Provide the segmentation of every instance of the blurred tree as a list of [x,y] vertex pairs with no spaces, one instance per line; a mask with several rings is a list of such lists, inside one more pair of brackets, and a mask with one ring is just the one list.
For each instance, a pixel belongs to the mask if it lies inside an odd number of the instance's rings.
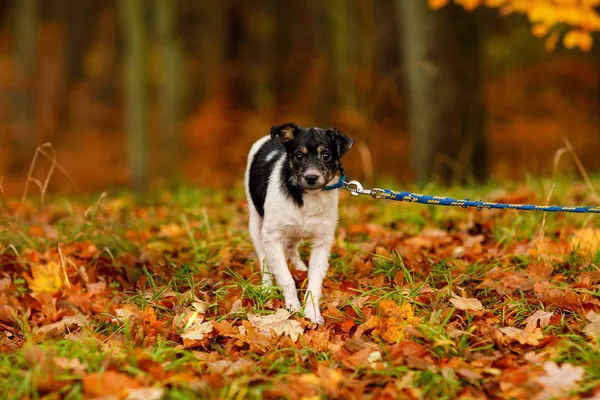
[[483,111],[480,76],[480,56],[479,43],[473,36],[477,37],[476,24],[468,14],[454,8],[447,8],[433,13],[424,0],[396,0],[401,28],[401,41],[404,52],[404,61],[407,92],[409,103],[409,120],[413,149],[412,156],[417,182],[422,183],[434,177],[447,184],[456,178],[464,179],[474,171],[479,179],[485,178],[485,165]]
[[66,69],[65,70],[66,79],[65,84],[69,87],[83,78],[83,59],[92,39],[93,26],[101,7],[101,2],[94,0],[88,0],[84,1],[76,0],[70,0],[66,9],[67,40],[65,48]]
[[10,168],[9,172],[17,174],[22,173],[33,154],[36,144],[33,90],[37,33],[38,0],[18,0],[14,2],[15,26],[15,38],[16,58],[19,83],[15,99],[16,129],[13,130],[13,148]]
[[254,110],[269,109],[275,105],[274,90],[274,68],[276,59],[275,44],[276,21],[275,17],[276,7],[276,0],[257,0],[257,1],[245,3],[244,21],[245,31],[244,45],[242,49],[242,57],[245,68],[243,74],[245,86],[245,96]]
[[124,56],[125,60],[124,73],[126,104],[126,129],[129,143],[128,154],[130,161],[130,172],[133,189],[141,193],[148,188],[148,166],[147,113],[146,60],[145,56],[146,48],[146,31],[144,21],[144,0],[121,0],[118,2],[120,9],[121,24],[124,40]]
[[178,152],[180,140],[179,129],[179,122],[181,107],[181,98],[180,85],[182,78],[180,49],[175,30],[176,19],[176,3],[170,0],[155,0],[156,31],[161,54],[161,87],[162,129],[162,144],[161,148],[162,174],[166,177],[172,176],[178,166]]
[[331,40],[330,45],[333,63],[332,70],[335,78],[338,101],[338,105],[344,109],[349,110],[355,109],[357,105],[355,86],[353,80],[351,67],[354,63],[350,56],[350,42],[351,38],[349,34],[348,24],[349,16],[349,5],[347,0],[329,0],[328,4],[330,36]]

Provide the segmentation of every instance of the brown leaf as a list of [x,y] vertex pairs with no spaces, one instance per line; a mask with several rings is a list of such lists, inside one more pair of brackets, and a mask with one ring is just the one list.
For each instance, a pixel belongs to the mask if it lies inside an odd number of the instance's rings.
[[495,267],[486,273],[483,282],[476,287],[478,289],[483,289],[485,288],[495,290],[501,294],[509,294],[517,290],[527,291],[532,288],[533,284],[524,272],[520,271],[504,271],[498,267]]
[[56,334],[62,334],[87,325],[91,323],[87,316],[81,315],[77,315],[75,316],[69,316],[63,317],[60,321],[40,327],[34,329],[34,333],[45,334],[51,333]]
[[586,318],[589,322],[583,330],[583,331],[590,339],[597,340],[600,338],[600,314],[592,311],[589,311],[586,316]]
[[535,327],[531,326],[527,326],[524,330],[518,328],[512,327],[504,327],[499,329],[507,338],[511,340],[515,340],[522,344],[525,344],[535,346],[539,345],[539,340],[544,337],[542,332],[540,328]]
[[286,309],[280,308],[275,314],[260,316],[252,314],[248,314],[248,320],[262,333],[268,336],[270,335],[272,330],[278,335],[288,335],[294,343],[298,340],[299,336],[303,334],[304,330],[301,326],[300,322],[290,319],[291,315]]
[[567,288],[561,288],[555,287],[546,282],[539,282],[534,285],[534,289],[539,299],[557,307],[574,310],[578,308],[582,305],[580,299],[576,292]]
[[568,363],[564,363],[559,367],[554,361],[547,361],[543,366],[545,374],[537,378],[537,382],[543,386],[543,390],[534,397],[535,400],[544,400],[563,396],[567,395],[569,391],[579,388],[579,382],[585,377],[585,371],[582,367],[578,366],[575,367]]
[[126,395],[128,389],[137,389],[142,387],[143,385],[128,375],[118,372],[110,370],[101,373],[96,373],[83,377],[83,388],[85,395],[92,396]]
[[538,310],[533,314],[525,319],[524,323],[529,327],[536,328],[539,321],[539,325],[542,329],[548,326],[551,318],[554,314],[554,312],[547,312],[542,310]]
[[475,311],[479,311],[484,309],[482,303],[478,299],[474,298],[465,298],[454,294],[450,301],[455,307],[461,310]]
[[213,321],[209,321],[198,324],[194,324],[187,330],[181,334],[185,348],[195,347],[203,345],[205,339],[213,330]]

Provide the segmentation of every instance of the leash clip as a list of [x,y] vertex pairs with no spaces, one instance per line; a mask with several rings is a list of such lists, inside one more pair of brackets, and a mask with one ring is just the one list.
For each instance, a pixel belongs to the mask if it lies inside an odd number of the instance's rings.
[[345,183],[345,187],[353,196],[357,196],[360,194],[370,194],[370,190],[365,190],[359,181],[353,180],[352,181],[346,182]]

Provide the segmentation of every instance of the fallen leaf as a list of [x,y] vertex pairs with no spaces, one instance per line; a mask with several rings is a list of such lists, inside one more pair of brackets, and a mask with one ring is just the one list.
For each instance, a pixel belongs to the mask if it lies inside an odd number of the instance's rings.
[[467,298],[454,294],[450,301],[455,307],[461,310],[474,311],[479,311],[484,309],[482,303],[478,299],[474,298]]
[[40,327],[34,329],[34,333],[46,334],[55,331],[57,331],[53,333],[64,333],[68,331],[72,331],[74,326],[78,328],[89,325],[90,321],[86,316],[82,315],[78,315],[76,316],[69,316],[63,317],[60,321]]
[[581,306],[581,302],[577,293],[569,288],[555,287],[548,282],[537,282],[534,286],[534,290],[538,297],[549,304],[562,308],[569,309],[576,309]]
[[521,290],[525,291],[530,290],[533,286],[533,284],[525,272],[521,271],[505,271],[498,267],[495,267],[484,275],[484,281],[477,286],[476,289],[486,289],[484,288],[495,290],[499,293],[504,295],[509,294],[517,290]]
[[62,269],[59,263],[52,261],[44,265],[34,263],[30,265],[31,274],[31,278],[27,277],[28,285],[30,290],[35,293],[55,293],[63,287],[63,274]]
[[128,390],[141,388],[142,386],[139,382],[128,375],[110,370],[102,373],[96,373],[88,375],[83,378],[83,386],[84,394],[91,396],[98,396],[121,395],[126,394]]
[[584,253],[590,253],[595,254],[599,250],[600,246],[600,229],[592,228],[584,228],[573,232],[573,236],[571,237],[572,251],[578,251]]
[[359,326],[353,336],[354,339],[358,339],[367,331],[373,329],[372,334],[390,343],[394,343],[403,339],[407,328],[415,324],[420,322],[420,319],[414,315],[414,311],[409,302],[404,302],[400,307],[395,301],[389,300],[380,300],[378,307],[380,316],[372,316],[364,323]]
[[213,321],[208,321],[197,324],[193,324],[188,330],[181,334],[184,343],[184,347],[188,348],[198,346],[206,337],[209,334],[213,331]]
[[586,316],[586,318],[589,322],[583,330],[584,333],[590,338],[596,340],[600,338],[600,314],[592,311],[589,311]]
[[252,314],[248,314],[248,319],[259,331],[269,337],[271,329],[278,335],[288,335],[294,343],[298,340],[299,336],[303,334],[304,330],[298,321],[289,319],[291,315],[286,309],[280,308],[273,314],[262,316]]
[[507,327],[499,328],[499,331],[503,333],[507,338],[512,339],[509,341],[515,340],[522,344],[525,344],[535,346],[539,345],[539,340],[544,337],[541,329],[533,326],[526,326],[525,330],[513,327]]
[[60,368],[64,370],[69,371],[79,376],[83,376],[88,368],[87,364],[83,363],[77,358],[54,357],[55,364]]
[[524,320],[524,324],[525,323],[527,327],[531,327],[533,328],[537,327],[538,321],[541,328],[544,328],[548,326],[551,318],[554,314],[554,312],[547,312],[542,310],[538,310],[533,314]]
[[175,237],[182,236],[187,234],[185,230],[183,229],[178,225],[174,223],[171,223],[167,225],[162,225],[160,228],[159,236],[169,238]]
[[147,388],[131,389],[126,390],[127,394],[126,399],[129,400],[161,400],[164,396],[164,392],[165,392],[164,388],[158,387],[151,387]]
[[192,303],[192,307],[197,311],[203,314],[205,314],[208,312],[210,305],[209,301],[199,300]]
[[560,368],[554,361],[548,361],[544,363],[543,367],[545,374],[537,378],[537,382],[541,384],[543,387],[542,391],[535,396],[534,400],[544,400],[567,395],[568,392],[579,387],[578,382],[584,378],[585,374],[585,370],[581,367],[572,365],[564,362]]

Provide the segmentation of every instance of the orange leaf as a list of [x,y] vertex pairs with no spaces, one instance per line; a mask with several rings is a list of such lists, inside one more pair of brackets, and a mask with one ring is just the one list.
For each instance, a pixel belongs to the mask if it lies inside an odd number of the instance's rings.
[[592,37],[590,33],[586,31],[580,31],[580,35],[579,42],[578,44],[580,49],[584,52],[588,52],[591,48],[593,43],[593,41]]
[[554,31],[546,38],[545,45],[545,49],[550,52],[553,51],[556,47],[557,41],[558,43],[559,36],[558,32]]
[[449,0],[429,0],[429,7],[434,10],[436,10],[441,8],[448,4]]
[[485,6],[492,8],[496,8],[505,5],[507,0],[485,0]]
[[[582,30],[577,30],[573,29],[566,34],[563,39],[563,42],[566,48],[571,49],[578,47],[583,51],[586,52],[590,50],[592,46],[593,41],[590,33]],[[595,243],[597,247],[598,241],[598,235],[596,234]],[[590,242],[589,238],[585,237],[583,242]],[[592,239],[591,242],[595,242]]]
[[571,49],[577,46],[578,38],[578,31],[576,30],[569,30],[571,31],[567,32],[563,38],[563,42],[564,46],[568,49]]
[[540,23],[532,25],[531,30],[532,34],[536,37],[542,37],[546,36],[549,32],[550,30],[550,26],[542,23]]
[[83,378],[83,388],[86,395],[95,397],[99,396],[120,395],[124,394],[125,389],[134,389],[142,387],[142,385],[134,379],[125,374],[113,371],[106,371],[103,373],[97,373],[89,375]]
[[456,3],[462,5],[463,8],[467,11],[472,11],[480,5],[481,0],[456,0]]

